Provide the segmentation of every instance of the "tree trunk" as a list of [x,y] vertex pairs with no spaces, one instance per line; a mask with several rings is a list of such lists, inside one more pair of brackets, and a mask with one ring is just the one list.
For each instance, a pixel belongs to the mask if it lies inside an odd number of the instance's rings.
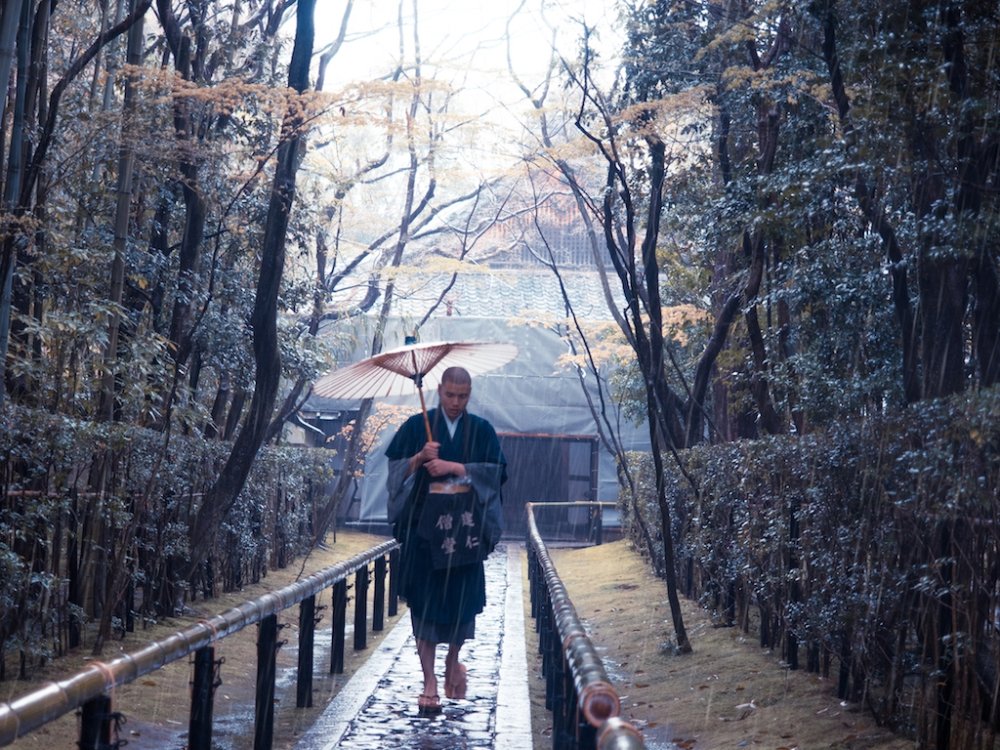
[[222,440],[227,441],[232,440],[237,431],[242,417],[248,394],[245,388],[241,387],[237,387],[234,392],[232,398],[226,418],[224,428],[222,435]]
[[[29,161],[24,162],[24,145],[25,115],[24,106],[26,90],[21,88],[29,72],[27,42],[24,43],[24,56],[18,60],[18,86],[15,101],[15,122],[18,122],[17,107],[21,105],[20,124],[13,127],[7,180],[4,186],[4,205],[16,216],[21,216],[30,208],[34,191],[54,136],[61,98],[67,87],[86,67],[106,44],[128,30],[148,10],[151,0],[140,0],[132,13],[120,23],[102,32],[89,47],[76,57],[52,89],[45,110],[45,118]],[[5,238],[0,259],[0,381],[6,381],[5,364],[8,348],[12,298],[12,284],[17,253],[25,242],[23,235],[11,233],[5,225],[0,232]],[[0,44],[7,43],[2,34],[7,33],[8,11],[12,14],[15,7],[21,7],[22,27],[28,35],[30,3],[23,5],[15,1],[3,4],[3,26],[0,30]],[[4,49],[0,46],[0,64],[3,64]],[[0,406],[3,401],[4,393],[0,391]]]
[[[167,338],[174,343],[175,368],[181,369],[190,354],[190,315],[197,286],[197,272],[207,215],[207,207],[199,185],[200,162],[196,155],[198,127],[195,104],[179,96],[174,105],[174,129],[180,155],[181,189],[185,207],[185,217],[178,257],[177,285]],[[166,38],[173,56],[175,69],[184,80],[195,80],[194,70],[202,69],[200,57],[207,52],[200,44],[193,54],[191,40],[182,34],[179,23],[168,0],[159,0],[158,4]]]
[[[136,88],[130,75],[125,90],[118,169],[116,214],[115,218],[111,286],[111,302],[115,310],[120,309],[123,295],[125,267],[123,258],[127,241],[131,204],[134,152],[129,124],[136,107]],[[126,590],[132,566],[125,561],[133,547],[134,537],[138,524],[138,509],[133,507],[130,518],[114,546],[110,574],[105,582],[106,588],[105,603],[100,620],[93,650],[95,655],[101,653],[104,644],[111,635],[112,620]],[[113,421],[116,417],[116,373],[119,356],[119,335],[121,324],[119,313],[115,312],[109,320],[108,340],[105,352],[105,371],[101,381],[100,406],[96,417],[100,421]],[[138,66],[141,60],[143,41],[143,22],[141,18],[129,30],[126,58],[127,65]]]
[[689,653],[691,649],[684,624],[677,591],[677,573],[673,545],[672,524],[673,514],[667,500],[662,452],[669,450],[678,462],[678,467],[683,473],[676,451],[683,446],[685,432],[678,419],[683,413],[679,400],[667,383],[663,355],[662,320],[659,290],[660,274],[656,252],[665,176],[665,146],[661,140],[650,138],[647,142],[650,158],[648,171],[650,186],[641,251],[641,268],[636,268],[634,247],[618,247],[614,231],[617,221],[613,201],[619,198],[624,205],[627,243],[635,242],[638,217],[626,183],[619,163],[609,160],[607,185],[603,202],[605,239],[616,271],[627,294],[630,336],[645,386],[649,430],[653,455],[657,502],[659,507],[664,548],[664,576],[679,653]]
[[211,409],[210,418],[204,427],[203,436],[207,439],[214,439],[221,434],[220,426],[223,425],[223,421],[226,407],[228,403],[230,394],[230,376],[227,370],[223,370],[219,376],[219,382],[214,400]]
[[23,0],[5,0],[2,7],[2,17],[0,17],[0,85],[2,85],[2,93],[0,93],[0,111],[5,110],[7,101],[8,84],[15,57],[15,40],[21,16],[21,11]]
[[989,248],[981,247],[973,269],[973,276],[975,287],[975,302],[973,324],[973,350],[978,367],[981,387],[988,388],[1000,383],[1000,280],[995,258],[989,257]]
[[[3,238],[0,260],[0,406],[2,406],[7,391],[6,362],[9,343],[14,275],[21,233],[11,231],[6,216],[21,212],[18,205],[24,168],[24,157],[25,107],[28,52],[26,48],[28,13],[29,4],[23,9],[18,2],[3,8],[3,44],[8,44],[7,35],[17,32],[18,42],[17,47],[18,65],[9,156],[4,184],[3,205],[4,220],[0,234]],[[12,17],[15,6],[22,9],[17,18]],[[2,82],[6,96],[8,78],[4,78]],[[12,26],[12,32],[8,26],[8,21]]]
[[[995,134],[984,137],[993,128],[987,126],[977,105],[983,95],[981,91],[972,91],[972,85],[983,86],[982,80],[970,75],[965,52],[967,43],[961,5],[951,4],[943,12],[947,30],[942,39],[942,51],[948,63],[949,86],[956,99],[960,113],[957,146],[958,167],[953,212],[966,224],[978,227],[983,204],[995,194],[996,181],[995,172],[1000,145]],[[975,245],[970,248],[972,259],[968,264],[973,302],[972,329],[972,354],[978,366],[981,387],[989,387],[1000,381],[1000,282],[996,247],[986,232],[974,231],[965,233]],[[953,279],[949,285],[954,288],[957,280]],[[958,325],[963,324],[959,315]]]
[[[103,421],[113,421],[116,395],[115,390],[116,372],[119,356],[119,337],[121,322],[119,311],[123,298],[125,268],[124,255],[128,238],[129,221],[131,213],[132,183],[135,154],[131,122],[136,109],[136,89],[133,77],[129,76],[125,86],[116,190],[116,209],[114,227],[113,252],[109,301],[113,311],[109,319],[107,344],[105,350],[105,368],[101,383],[100,400],[97,418]],[[126,58],[127,66],[137,66],[141,63],[143,24],[141,18],[129,31]]]
[[[190,552],[186,572],[188,577],[208,558],[220,524],[236,500],[245,483],[253,461],[262,443],[272,414],[281,372],[277,335],[277,304],[285,257],[285,242],[290,210],[294,199],[296,174],[299,162],[299,146],[302,139],[302,115],[295,101],[291,101],[282,124],[283,140],[278,148],[276,168],[264,233],[262,256],[254,307],[251,319],[256,381],[249,411],[224,468],[214,485],[205,496],[190,530]],[[297,24],[293,51],[289,71],[289,87],[301,94],[308,88],[309,64],[313,50],[315,0],[299,0],[296,13]]]
[[[656,497],[660,513],[661,524],[660,528],[664,549],[664,567],[663,571],[670,608],[672,623],[676,638],[676,652],[680,654],[692,653],[692,647],[687,635],[677,589],[677,575],[672,523],[673,516],[666,493],[666,482],[662,457],[662,448],[663,436],[654,419],[649,419],[649,426],[656,487]],[[655,407],[650,397],[650,414]]]
[[[858,169],[854,177],[854,190],[860,209],[882,241],[889,263],[894,309],[899,327],[902,358],[902,370],[904,401],[912,404],[921,398],[915,318],[910,300],[907,268],[897,234],[888,217],[880,208],[875,190],[870,186],[862,170]],[[851,158],[856,158],[857,138],[850,112],[850,103],[843,77],[837,44],[835,0],[827,0],[817,6],[823,30],[823,57],[828,70],[833,96],[848,152]]]
[[963,320],[967,299],[967,262],[952,258],[935,261],[923,257],[918,272],[920,295],[918,314],[921,346],[922,380],[921,394],[923,398],[937,398],[960,392],[965,388]]

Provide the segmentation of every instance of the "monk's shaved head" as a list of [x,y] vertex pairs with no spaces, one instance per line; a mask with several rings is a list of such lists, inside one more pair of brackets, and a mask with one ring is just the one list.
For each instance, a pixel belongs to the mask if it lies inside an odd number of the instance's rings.
[[467,385],[471,386],[471,376],[465,368],[459,367],[448,367],[441,375],[441,384],[450,383],[456,385]]

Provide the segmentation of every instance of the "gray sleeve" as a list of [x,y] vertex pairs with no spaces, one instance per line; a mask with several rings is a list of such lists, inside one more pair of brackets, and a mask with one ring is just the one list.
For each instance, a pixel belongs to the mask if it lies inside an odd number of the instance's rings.
[[387,517],[389,523],[394,523],[400,515],[413,489],[416,474],[407,475],[409,459],[402,458],[388,460],[388,471],[387,486],[388,490]]
[[495,463],[469,463],[465,465],[466,475],[471,482],[476,492],[482,497],[487,497],[493,494],[499,494],[503,465]]
[[502,536],[504,527],[502,510],[501,481],[504,468],[502,464],[492,463],[471,463],[465,465],[466,475],[471,482],[477,497],[477,502],[482,503],[484,515],[483,528],[483,540],[488,550],[492,551],[496,544]]

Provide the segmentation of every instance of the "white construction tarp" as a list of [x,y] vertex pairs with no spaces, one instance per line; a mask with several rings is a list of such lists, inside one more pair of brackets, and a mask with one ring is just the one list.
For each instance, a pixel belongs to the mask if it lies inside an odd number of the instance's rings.
[[[567,343],[549,328],[482,318],[441,317],[427,321],[420,330],[420,341],[494,341],[514,343],[520,351],[514,361],[500,369],[474,377],[469,410],[489,420],[498,432],[554,435],[597,436],[598,428],[583,388],[585,383],[596,408],[601,404],[592,374],[588,373],[582,384],[575,368],[559,364],[559,358],[567,353]],[[378,521],[386,518],[386,463],[384,452],[395,428],[383,430],[366,459],[361,490],[360,520]],[[621,422],[612,403],[604,403],[608,418],[621,435],[627,450],[649,450],[648,428]],[[598,500],[614,501],[617,497],[618,488],[614,457],[601,445],[599,464]],[[403,345],[406,330],[395,320],[386,333],[385,348]],[[420,411],[419,398],[415,396],[389,399],[385,402],[408,407],[414,414]],[[438,404],[436,390],[424,391],[428,409]],[[311,399],[308,409],[321,407],[323,399]]]

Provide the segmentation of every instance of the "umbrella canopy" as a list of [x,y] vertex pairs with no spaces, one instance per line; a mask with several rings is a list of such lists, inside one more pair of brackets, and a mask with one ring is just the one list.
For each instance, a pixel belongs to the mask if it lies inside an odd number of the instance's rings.
[[440,376],[448,368],[454,366],[464,367],[471,375],[477,375],[497,368],[513,360],[519,350],[513,344],[485,342],[427,342],[407,345],[383,352],[326,374],[317,380],[312,391],[317,395],[330,398],[357,399],[419,394],[426,421],[426,410],[423,397],[423,386],[436,387],[440,384]]

